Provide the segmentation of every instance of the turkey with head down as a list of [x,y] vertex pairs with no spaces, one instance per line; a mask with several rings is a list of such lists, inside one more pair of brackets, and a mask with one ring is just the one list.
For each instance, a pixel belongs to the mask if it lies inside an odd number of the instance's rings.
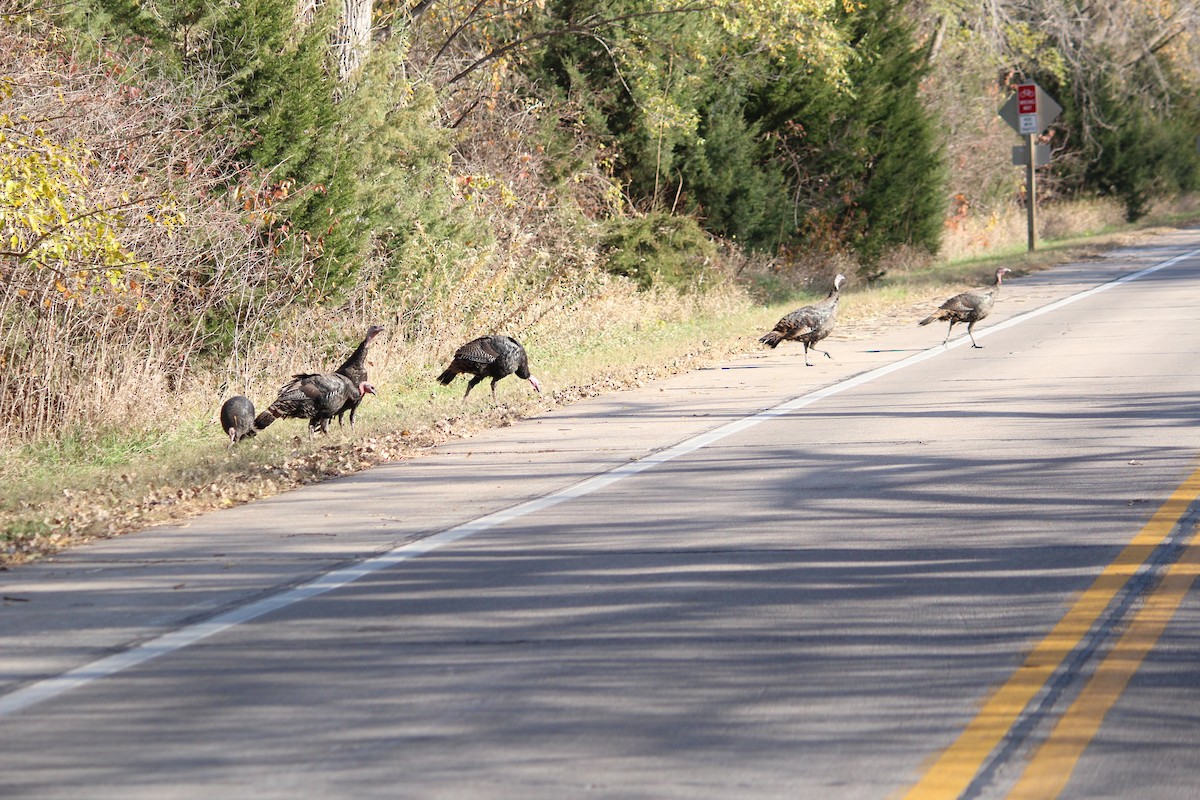
[[536,392],[540,392],[540,382],[531,375],[527,354],[523,346],[513,338],[505,335],[487,335],[473,340],[461,346],[456,352],[449,366],[437,379],[443,385],[449,385],[458,374],[470,374],[474,376],[469,382],[463,397],[467,397],[472,389],[485,378],[491,378],[491,389],[494,402],[496,402],[495,387],[498,381],[511,374],[528,381]]
[[237,395],[226,400],[220,410],[220,421],[223,432],[229,437],[231,446],[244,438],[251,438],[256,435],[255,422],[255,407],[250,399],[242,395]]

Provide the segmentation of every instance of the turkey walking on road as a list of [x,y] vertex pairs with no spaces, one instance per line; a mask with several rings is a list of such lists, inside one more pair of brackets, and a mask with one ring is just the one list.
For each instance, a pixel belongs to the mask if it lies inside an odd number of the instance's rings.
[[292,381],[281,388],[278,396],[268,409],[256,416],[255,427],[261,431],[280,418],[308,419],[310,433],[327,433],[329,421],[332,417],[356,405],[367,394],[376,393],[372,384],[365,382],[355,385],[346,375],[331,373],[294,375]]
[[255,409],[251,400],[244,396],[238,395],[227,399],[220,409],[220,422],[224,433],[229,437],[231,446],[244,438],[250,438],[255,436],[257,432],[254,426],[255,418]]
[[442,385],[449,385],[457,375],[467,373],[474,376],[468,383],[464,398],[468,396],[472,388],[485,378],[491,378],[492,400],[496,401],[495,388],[497,381],[514,372],[518,378],[528,380],[535,391],[540,393],[540,382],[531,375],[527,355],[523,346],[513,338],[503,335],[489,335],[472,340],[459,348],[449,366],[437,379]]
[[975,341],[972,333],[973,325],[990,313],[1002,282],[1002,276],[1012,270],[1001,267],[996,270],[994,283],[989,287],[976,289],[961,293],[945,301],[935,313],[922,320],[919,325],[927,325],[937,320],[949,321],[949,327],[943,345],[947,343],[954,325],[958,323],[967,323],[967,330],[973,347],[982,348]]
[[808,350],[822,353],[829,358],[833,357],[826,351],[818,350],[815,345],[827,337],[835,328],[841,286],[846,280],[845,275],[839,274],[835,277],[833,288],[825,299],[817,303],[797,309],[781,318],[772,331],[759,338],[760,342],[774,349],[781,341],[788,340],[800,341],[804,346],[805,366],[812,366],[808,359]]
[[[369,381],[367,369],[367,353],[372,340],[385,330],[378,325],[371,325],[368,329],[365,337],[352,354],[335,372],[349,378],[354,385],[358,386]],[[354,427],[358,400],[351,403],[337,414],[339,427],[342,423],[343,416],[348,410],[350,426]]]

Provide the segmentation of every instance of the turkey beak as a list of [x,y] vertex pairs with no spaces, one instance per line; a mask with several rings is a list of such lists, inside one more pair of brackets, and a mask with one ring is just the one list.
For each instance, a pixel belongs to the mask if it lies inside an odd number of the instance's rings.
[[532,376],[528,379],[531,384],[534,390],[539,393],[541,392],[540,383],[535,377]]

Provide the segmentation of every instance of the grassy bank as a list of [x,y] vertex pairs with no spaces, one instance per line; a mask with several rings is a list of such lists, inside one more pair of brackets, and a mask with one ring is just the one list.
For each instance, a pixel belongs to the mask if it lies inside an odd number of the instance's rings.
[[[294,487],[361,470],[383,461],[413,457],[447,439],[467,436],[587,397],[636,385],[757,348],[756,339],[783,314],[817,295],[796,295],[774,304],[757,303],[732,283],[701,297],[632,292],[620,287],[581,311],[543,314],[527,328],[526,344],[544,392],[536,396],[525,383],[511,378],[499,384],[500,406],[493,405],[485,384],[463,402],[464,380],[442,388],[433,379],[458,344],[475,333],[429,339],[418,346],[386,333],[372,350],[372,376],[379,394],[364,401],[355,430],[335,427],[329,437],[309,438],[302,423],[287,420],[230,450],[217,427],[216,416],[221,400],[239,390],[231,388],[182,395],[171,413],[118,429],[78,431],[52,440],[10,446],[0,453],[0,478],[8,488],[0,503],[0,564],[13,565],[95,538],[111,536],[276,494]],[[1172,208],[1138,228],[1081,215],[1081,230],[1041,244],[1037,253],[1025,253],[1023,242],[962,249],[956,256],[931,265],[892,268],[886,279],[870,287],[851,284],[844,295],[840,324],[845,331],[911,324],[912,309],[940,301],[948,294],[985,281],[998,263],[1025,273],[1090,256],[1192,218],[1189,209]],[[262,408],[289,373],[276,349],[273,369],[260,365],[261,377],[246,390]],[[289,357],[299,363],[317,355],[300,352]]]

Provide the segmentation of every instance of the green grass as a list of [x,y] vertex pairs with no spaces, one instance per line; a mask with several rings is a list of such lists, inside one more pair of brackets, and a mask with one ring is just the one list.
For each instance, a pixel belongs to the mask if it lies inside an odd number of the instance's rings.
[[135,432],[112,430],[96,434],[76,430],[59,439],[36,446],[27,446],[22,450],[27,465],[40,470],[57,471],[65,468],[86,467],[115,467],[131,463],[159,449],[168,439],[167,432]]

